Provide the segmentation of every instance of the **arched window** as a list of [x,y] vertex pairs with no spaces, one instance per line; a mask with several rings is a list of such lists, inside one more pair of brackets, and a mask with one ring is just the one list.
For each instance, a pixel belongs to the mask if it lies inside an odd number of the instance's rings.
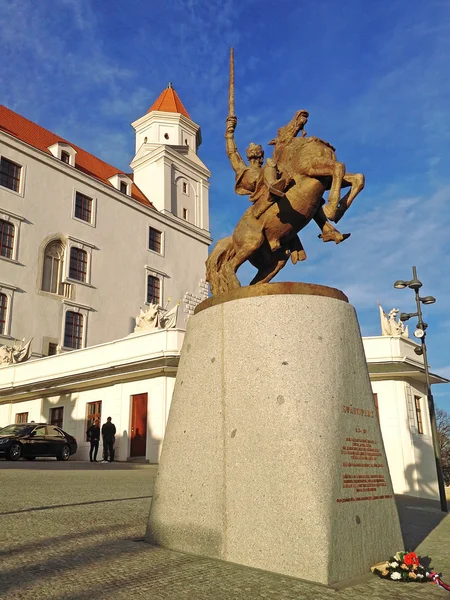
[[69,277],[79,281],[86,282],[87,278],[87,253],[83,250],[76,247],[72,247],[70,251],[70,256]]
[[6,320],[7,312],[8,298],[6,294],[0,293],[0,334],[4,334],[6,330]]
[[82,348],[83,334],[83,315],[72,311],[67,311],[65,318],[64,343],[64,347],[76,349]]
[[64,253],[64,247],[61,241],[56,240],[49,243],[45,249],[44,256],[44,260],[42,284],[42,290],[57,294],[62,294],[62,277]]
[[13,258],[14,234],[14,225],[7,221],[0,219],[0,256],[8,258]]

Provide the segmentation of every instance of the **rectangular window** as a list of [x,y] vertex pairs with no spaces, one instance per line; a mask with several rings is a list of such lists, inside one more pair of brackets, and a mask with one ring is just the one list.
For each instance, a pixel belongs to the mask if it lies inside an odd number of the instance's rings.
[[153,251],[161,254],[162,243],[162,233],[150,226],[149,231],[149,249]]
[[120,191],[123,193],[127,194],[128,190],[128,186],[126,182],[121,181],[120,184]]
[[70,157],[69,153],[65,151],[61,151],[61,161],[67,164],[70,164]]
[[52,356],[57,354],[58,349],[58,345],[57,343],[49,342],[48,347],[48,356]]
[[421,398],[417,396],[414,396],[416,414],[417,422],[418,434],[423,434],[424,433],[423,428],[423,423],[421,411]]
[[87,253],[83,250],[72,246],[70,254],[69,277],[75,279],[79,281],[86,282],[87,278]]
[[4,334],[6,330],[6,322],[7,310],[8,298],[6,294],[0,293],[0,334]]
[[64,339],[64,346],[68,348],[78,349],[82,348],[83,324],[83,315],[72,311],[67,311],[66,314],[65,326]]
[[188,218],[188,210],[185,208],[182,209],[183,219],[187,220]]
[[75,217],[92,224],[92,199],[78,192],[77,191],[75,202]]
[[160,279],[152,275],[148,275],[147,294],[147,302],[154,304],[160,304]]
[[50,424],[57,427],[62,428],[63,424],[63,417],[64,407],[56,407],[58,408],[54,408],[50,409]]
[[377,393],[373,393],[374,403],[378,420],[378,422],[380,422],[379,409],[378,401],[378,397]]
[[23,424],[28,422],[28,412],[24,412],[22,413],[16,413],[15,423],[18,424]]
[[0,165],[0,185],[10,189],[16,192],[20,192],[20,181],[21,167],[15,163],[1,156]]
[[[92,424],[97,418],[101,423],[101,411],[102,401],[97,401],[93,402],[87,403],[86,408],[86,432]],[[86,434],[86,441],[90,441],[89,440]]]
[[7,221],[0,219],[0,256],[12,259],[13,255],[14,235],[15,230],[14,225]]

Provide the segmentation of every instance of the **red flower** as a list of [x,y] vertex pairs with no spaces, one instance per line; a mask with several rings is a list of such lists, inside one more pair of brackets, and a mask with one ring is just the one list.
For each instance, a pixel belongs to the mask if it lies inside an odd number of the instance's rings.
[[418,557],[415,552],[411,552],[409,553],[404,555],[403,561],[407,566],[415,565],[419,566],[420,563]]

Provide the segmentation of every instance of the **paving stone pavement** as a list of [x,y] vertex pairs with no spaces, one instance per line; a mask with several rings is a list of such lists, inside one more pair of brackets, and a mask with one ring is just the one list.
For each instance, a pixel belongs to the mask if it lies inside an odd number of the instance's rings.
[[[318,599],[351,600],[409,600],[450,597],[448,593],[430,584],[401,584],[383,581],[371,575],[362,583],[337,591],[290,578],[226,563],[173,552],[150,546],[141,540],[145,529],[156,471],[155,466],[130,464],[101,465],[71,461],[64,463],[38,460],[33,463],[14,463],[0,462],[0,600],[89,600],[93,599],[216,600],[314,600]],[[431,503],[425,505],[410,498],[403,498],[398,501],[407,544],[412,548],[418,543],[420,554],[432,556],[434,566],[450,581],[450,521]]]

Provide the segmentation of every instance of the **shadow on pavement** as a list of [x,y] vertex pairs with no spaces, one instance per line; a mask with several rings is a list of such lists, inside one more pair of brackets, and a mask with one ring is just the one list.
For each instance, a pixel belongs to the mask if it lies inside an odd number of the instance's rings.
[[150,494],[145,496],[141,496],[121,498],[105,499],[87,501],[75,503],[65,504],[60,504],[27,508],[13,511],[0,512],[0,517],[2,516],[26,513],[31,512],[42,511],[52,509],[59,509],[69,507],[86,506],[98,504],[136,500],[149,499],[153,497]]
[[70,460],[62,462],[52,458],[39,458],[33,461],[25,461],[21,460],[13,462],[0,459],[0,469],[17,469],[40,470],[105,470],[127,470],[146,469],[156,471],[159,465],[137,462],[117,462],[105,464],[100,461],[96,463],[91,463],[88,461],[82,461]]
[[404,549],[412,551],[416,549],[420,544],[439,524],[448,514],[443,512],[440,507],[440,502],[411,496],[401,495],[396,495],[395,498],[399,516],[404,543]]

